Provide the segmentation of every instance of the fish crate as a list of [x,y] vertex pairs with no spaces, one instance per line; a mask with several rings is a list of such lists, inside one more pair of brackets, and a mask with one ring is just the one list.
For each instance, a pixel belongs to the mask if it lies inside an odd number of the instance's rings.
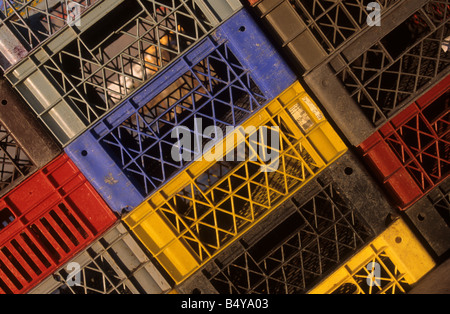
[[348,152],[287,200],[277,209],[202,268],[202,269],[174,288],[181,294],[199,293],[204,294],[304,294],[337,269],[378,235],[384,232],[395,214],[394,209],[380,187],[354,153]]
[[450,52],[448,48],[450,37],[450,1],[409,1],[404,1],[382,19],[381,26],[372,31],[367,32],[329,60],[304,76],[305,83],[316,97],[318,102],[353,146],[358,146],[407,107],[430,90],[450,73]]
[[159,72],[188,50],[241,7],[237,0],[220,1],[214,0],[104,0],[98,2],[82,15],[77,26],[66,27],[54,37],[38,47],[23,60],[5,72],[5,76],[23,98],[39,120],[49,129],[62,145],[66,145],[150,80]]
[[450,178],[447,178],[424,197],[418,201],[412,206],[405,210],[406,219],[413,224],[412,228],[416,228],[418,234],[422,236],[429,247],[435,259],[440,261],[448,257],[450,249]]
[[29,178],[0,200],[0,293],[13,294],[25,293],[55,271],[63,264],[72,258],[109,228],[117,221],[117,217],[102,199],[67,156],[63,154]]
[[[205,158],[196,161],[146,200],[145,202],[122,219],[172,277],[177,285],[182,282],[241,235],[250,229],[313,178],[333,163],[348,150],[346,146],[299,83],[297,82],[245,122],[225,139],[205,154]],[[220,161],[214,157],[218,151],[222,151],[224,158]]]
[[[295,76],[283,59],[275,50],[263,33],[245,10],[241,10],[223,24],[191,50],[180,58],[123,104],[65,148],[66,152],[104,198],[113,210],[119,213],[132,210],[177,174],[181,172],[200,155],[208,144],[216,138],[220,140],[218,134],[206,134],[208,128],[216,128],[226,134],[230,128],[238,127],[296,81]],[[185,137],[191,139],[192,147],[190,156],[179,158],[177,151],[177,143]]]
[[0,67],[5,71],[27,57],[30,52],[41,44],[48,40],[59,32],[67,25],[76,24],[81,15],[91,6],[101,1],[95,0],[3,0],[0,4],[0,38],[2,42],[0,46]]
[[294,67],[301,73],[311,71],[317,66],[325,62],[332,56],[348,45],[354,40],[366,32],[371,30],[371,26],[379,21],[371,16],[377,12],[383,17],[396,8],[402,1],[394,0],[357,0],[351,1],[345,0],[242,0],[264,27]]
[[360,153],[379,181],[393,197],[399,209],[403,210],[412,205],[449,176],[450,172],[450,148],[449,127],[450,119],[450,76],[447,77],[426,94],[401,112],[377,132],[359,146]]
[[0,187],[0,196],[5,194],[15,187],[33,173],[47,164],[62,153],[62,149],[51,136],[47,131],[26,108],[21,99],[4,79],[0,79]]
[[426,275],[437,265],[425,249],[420,241],[403,220],[399,219],[392,224],[387,230],[354,256],[343,266],[310,291],[311,294],[403,294],[407,293]]
[[119,222],[81,253],[30,291],[29,294],[157,294],[166,293],[171,290],[171,286],[152,262],[147,252],[141,248],[141,244],[135,241],[122,222]]

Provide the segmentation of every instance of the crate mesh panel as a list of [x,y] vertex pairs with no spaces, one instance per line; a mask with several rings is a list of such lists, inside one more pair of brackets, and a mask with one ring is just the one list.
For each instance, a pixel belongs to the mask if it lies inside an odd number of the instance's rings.
[[296,206],[296,212],[255,244],[247,245],[241,241],[244,253],[228,264],[224,265],[216,260],[221,271],[209,279],[219,293],[262,294],[285,294],[304,293],[313,285],[341,263],[367,241],[369,234],[364,223],[341,196],[333,184],[328,184],[305,205],[300,205],[294,196],[290,202]]

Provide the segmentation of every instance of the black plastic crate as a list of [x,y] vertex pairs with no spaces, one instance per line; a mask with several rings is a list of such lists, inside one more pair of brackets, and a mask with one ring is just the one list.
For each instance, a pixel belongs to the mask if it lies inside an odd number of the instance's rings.
[[447,179],[407,210],[405,212],[410,221],[415,227],[417,231],[424,239],[431,249],[437,259],[448,257],[450,250],[450,178]]
[[309,71],[348,44],[353,39],[359,36],[369,28],[368,19],[372,21],[370,15],[372,11],[368,8],[369,4],[377,4],[383,14],[402,1],[395,0],[280,0],[241,0],[250,5],[257,18],[261,19],[265,27],[298,69]]
[[27,177],[54,159],[58,154],[62,152],[62,148],[58,146],[54,140],[26,108],[19,97],[4,79],[0,79],[0,183],[0,195],[3,195],[16,186]]
[[306,185],[303,189],[287,201],[275,212],[265,219],[190,278],[175,289],[181,293],[260,294],[282,294],[305,293],[342,264],[377,235],[384,231],[393,218],[393,209],[379,188],[353,154],[349,152],[328,168],[315,180]]
[[[404,1],[384,15],[380,27],[366,32],[337,53],[327,62],[322,64],[304,76],[306,82],[331,117],[352,144],[358,146],[378,129],[429,90],[450,73],[450,50],[448,46],[450,38],[450,1],[409,1]],[[425,3],[416,8],[421,2]]]

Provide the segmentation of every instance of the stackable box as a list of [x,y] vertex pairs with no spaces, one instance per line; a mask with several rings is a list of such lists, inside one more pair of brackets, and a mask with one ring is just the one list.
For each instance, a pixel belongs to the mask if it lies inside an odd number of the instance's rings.
[[65,148],[65,151],[104,198],[113,210],[121,214],[124,209],[129,211],[139,205],[149,196],[161,187],[190,163],[188,159],[175,160],[172,153],[179,139],[177,129],[188,129],[193,145],[198,142],[198,149],[192,148],[191,160],[196,158],[206,141],[211,141],[215,136],[203,134],[207,127],[218,127],[226,134],[228,127],[237,127],[295,82],[295,76],[245,10],[241,10],[219,27],[209,36],[180,58],[141,89],[132,97]]
[[[221,161],[212,161],[213,150],[205,151],[205,158],[194,163],[151,196],[147,201],[123,218],[126,223],[172,277],[176,283],[180,283],[244,233],[256,225],[258,221],[277,208],[280,204],[347,151],[346,147],[300,84],[297,82],[245,122],[218,145],[223,146],[223,156],[232,156]],[[265,149],[273,154],[269,160],[263,158]],[[261,130],[271,134],[270,141],[261,134]],[[237,161],[240,153],[246,151],[241,161]]]
[[[393,1],[291,0],[250,1],[254,14],[260,19],[291,61],[299,67],[298,73],[303,75],[306,84],[332,119],[352,145],[358,146],[405,107],[413,102],[449,73],[449,48],[450,1],[408,0]],[[377,13],[381,20],[376,18]]]
[[242,2],[248,4],[253,7],[253,11],[277,43],[283,50],[292,62],[295,67],[302,71],[309,71],[327,60],[328,56],[332,55],[356,37],[360,36],[369,26],[366,21],[372,20],[369,16],[372,10],[366,8],[370,2],[377,4],[380,9],[379,13],[383,15],[400,1],[388,0],[367,1],[361,0],[350,1],[340,0],[310,0],[306,1],[296,0],[243,0]]
[[62,149],[28,110],[19,97],[4,79],[0,79],[0,196],[2,196],[30,175],[47,164],[61,153]]
[[152,262],[146,253],[128,232],[122,222],[119,222],[85,250],[29,292],[33,294],[149,294],[158,294],[170,292],[171,287]]
[[417,230],[417,234],[421,235],[429,246],[436,257],[437,260],[441,260],[447,256],[450,249],[450,178],[448,178],[436,187],[424,197],[417,202],[405,211],[405,213],[410,221]]
[[0,206],[0,293],[24,293],[45,278],[50,275],[59,267],[88,245],[98,236],[109,228],[116,222],[117,218],[72,162],[66,155],[61,155],[1,199]]
[[219,1],[213,0],[102,0],[85,12],[77,24],[62,29],[59,33],[38,47],[26,58],[7,71],[5,76],[26,101],[35,114],[64,146],[129,96],[157,73],[185,52],[207,34],[222,21],[242,7],[238,0]]
[[409,0],[401,2],[397,8],[382,16],[381,27],[365,33],[325,64],[305,76],[305,81],[344,134],[354,146],[358,146],[392,118],[449,74],[450,52],[448,48],[450,20],[450,1],[422,1]]
[[400,294],[409,292],[411,287],[434,268],[435,263],[411,230],[407,226],[404,221],[399,219],[383,233],[346,263],[341,268],[331,275],[311,291],[312,294]]
[[68,24],[77,23],[78,17],[92,5],[102,0],[3,0],[0,6],[0,66],[4,71],[13,66],[27,56],[29,52],[56,34]]
[[222,252],[199,271],[174,288],[180,293],[260,294],[292,294],[305,293],[339,267],[361,248],[372,241],[374,237],[386,230],[386,224],[392,220],[393,210],[381,189],[371,178],[368,172],[353,153],[348,152],[304,186],[278,208]]
[[450,140],[449,136],[450,98],[450,76],[448,76],[425,95],[405,109],[368,139],[360,145],[359,149],[363,157],[380,181],[394,198],[399,208],[405,209],[422,197],[450,175]]

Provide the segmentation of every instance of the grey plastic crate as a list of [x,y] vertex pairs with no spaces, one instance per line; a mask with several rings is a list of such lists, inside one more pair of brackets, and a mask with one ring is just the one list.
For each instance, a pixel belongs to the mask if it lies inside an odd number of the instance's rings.
[[368,9],[369,3],[375,3],[379,5],[382,14],[393,8],[401,0],[282,0],[242,0],[252,6],[253,11],[272,35],[274,39],[290,58],[294,65],[300,70],[309,71],[348,44],[354,38],[359,36],[369,28],[368,19],[372,11]]
[[24,98],[40,120],[46,125],[60,142],[65,145],[115,107],[210,32],[220,23],[242,7],[238,0],[230,0],[224,1],[210,0],[102,0],[88,10],[81,18],[78,26],[66,27],[58,34],[33,51],[29,56],[7,71],[5,75],[15,88]]
[[84,12],[91,6],[100,0],[2,0],[0,6],[0,39],[2,44],[0,46],[0,67],[5,70],[14,65],[22,59],[27,56],[29,52],[56,34],[69,23],[76,22],[76,17]]
[[[32,290],[29,294],[159,294],[168,292],[172,289],[170,285],[152,262],[148,256],[129,233],[123,223],[119,223],[88,248],[74,258],[52,276],[47,278]],[[76,284],[77,274],[80,274],[80,284]],[[79,265],[79,273],[75,267]]]
[[217,293],[224,294],[289,294],[306,293],[317,283],[337,268],[377,235],[384,231],[395,215],[395,211],[383,193],[353,153],[348,152],[328,168],[316,179],[307,184],[304,188],[281,206],[278,210],[267,217],[238,240],[175,289],[182,294],[200,293],[205,294]]

